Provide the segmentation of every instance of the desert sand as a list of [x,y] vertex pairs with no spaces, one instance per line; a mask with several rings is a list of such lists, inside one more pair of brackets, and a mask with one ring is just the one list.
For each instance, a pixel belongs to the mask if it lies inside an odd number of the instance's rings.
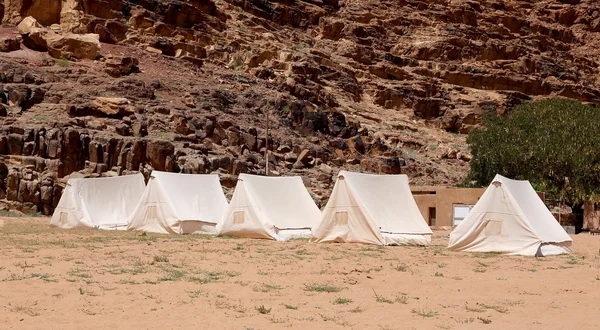
[[448,252],[445,248],[449,231],[435,231],[431,247],[382,247],[353,244],[316,244],[303,240],[285,242],[204,236],[148,235],[132,232],[49,229],[49,218],[0,218],[0,328],[5,329],[258,329],[546,329],[598,329],[598,302],[600,298],[600,237],[587,234],[574,235],[573,255],[541,258]]

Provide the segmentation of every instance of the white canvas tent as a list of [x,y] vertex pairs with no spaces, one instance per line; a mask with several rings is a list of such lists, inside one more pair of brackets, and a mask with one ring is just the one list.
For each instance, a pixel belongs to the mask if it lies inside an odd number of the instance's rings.
[[284,240],[291,238],[310,237],[313,228],[318,224],[321,214],[305,187],[300,177],[270,177],[240,174],[231,202],[222,222],[217,227],[219,234],[252,238],[262,238]]
[[450,235],[449,250],[476,252],[493,252],[531,256],[542,256],[569,253],[572,240],[551,214],[528,181],[511,180],[497,174],[491,184],[469,214],[454,230]]
[[66,228],[73,228],[86,227],[104,229],[126,229],[129,218],[139,201],[145,189],[144,178],[141,174],[104,178],[73,178],[68,180],[67,185],[53,214],[50,225],[55,227]]
[[338,175],[332,194],[322,214],[322,220],[320,226],[314,231],[312,241],[317,242],[346,242],[382,245],[417,245],[428,246],[431,241],[432,232],[419,210],[410,190],[408,178],[406,175],[379,175],[365,174],[341,171]]
[[167,234],[172,233],[184,234],[199,233],[216,234],[216,225],[221,219],[227,207],[227,202],[217,174],[186,174],[152,171],[150,179],[141,199],[131,217],[128,230],[132,230]]

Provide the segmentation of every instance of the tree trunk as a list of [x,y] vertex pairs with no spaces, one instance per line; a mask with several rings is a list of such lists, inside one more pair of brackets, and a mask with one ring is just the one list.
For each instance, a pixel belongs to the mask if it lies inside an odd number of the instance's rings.
[[596,208],[596,204],[588,201],[584,203],[583,229],[596,230],[600,229],[600,212]]
[[582,208],[583,204],[579,203],[575,204],[571,204],[570,206],[572,210],[572,212],[575,217],[575,233],[578,234],[582,231],[583,223],[583,210]]

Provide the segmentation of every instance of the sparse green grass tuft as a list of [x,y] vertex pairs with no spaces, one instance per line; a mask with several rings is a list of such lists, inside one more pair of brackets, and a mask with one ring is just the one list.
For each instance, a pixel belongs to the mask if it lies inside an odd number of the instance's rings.
[[56,64],[61,67],[69,67],[70,65],[70,64],[69,60],[62,58],[57,60],[56,59]]
[[168,263],[169,261],[169,260],[167,256],[163,256],[155,255],[153,258],[154,262],[159,262]]
[[304,285],[304,291],[317,292],[326,292],[330,293],[335,292],[339,292],[343,290],[343,288],[338,287],[326,284],[322,284],[310,283]]
[[344,304],[348,304],[353,302],[353,300],[352,299],[339,297],[340,298],[336,298],[333,302],[333,304],[339,305]]
[[394,269],[401,272],[406,272],[408,270],[408,266],[403,264],[399,265],[393,266]]
[[433,310],[425,308],[419,308],[417,309],[412,309],[411,312],[424,318],[429,317],[433,317],[438,315],[439,313],[435,310]]
[[467,304],[465,304],[465,309],[470,312],[474,312],[481,313],[485,311],[486,310],[478,305],[475,306],[477,307],[472,307]]
[[349,312],[354,313],[360,313],[364,312],[364,308],[363,310],[360,306],[358,306],[350,310],[349,311]]
[[481,306],[487,309],[495,310],[496,311],[503,314],[508,312],[508,309],[502,306],[494,305],[481,304]]
[[298,310],[298,305],[294,305],[284,304],[285,308],[288,309],[294,310]]
[[278,285],[274,285],[270,284],[260,283],[260,284],[253,286],[253,291],[256,292],[261,292],[265,293],[270,292],[274,290],[280,290],[283,288],[282,287]]
[[260,306],[255,308],[260,314],[269,314],[271,312],[272,308],[268,308],[263,305]]
[[493,322],[490,319],[479,317],[476,318],[481,321],[484,324],[489,324]]

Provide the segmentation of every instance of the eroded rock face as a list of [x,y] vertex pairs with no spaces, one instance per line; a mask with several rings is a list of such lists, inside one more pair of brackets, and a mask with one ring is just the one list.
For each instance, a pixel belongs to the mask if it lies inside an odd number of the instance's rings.
[[20,44],[20,40],[17,38],[0,38],[0,52],[10,52],[14,51],[19,50],[21,46]]
[[62,35],[54,34],[50,34],[46,39],[49,54],[53,57],[59,59],[89,59],[93,60],[98,58],[100,54],[100,47],[99,35],[95,34],[86,34],[82,35],[74,34],[66,34]]
[[[20,52],[0,55],[0,155],[5,155],[6,173],[0,167],[0,197],[49,212],[56,205],[63,179],[74,171],[83,176],[102,176],[157,169],[190,173],[220,173],[225,187],[234,186],[238,173],[262,174],[267,161],[272,174],[305,176],[320,202],[325,200],[339,169],[410,175],[413,182],[424,184],[456,184],[467,170],[470,157],[463,134],[481,126],[484,114],[506,114],[523,102],[549,97],[567,97],[594,104],[600,103],[599,69],[595,61],[600,47],[600,19],[595,1],[425,1],[414,0],[392,1],[234,0],[150,1],[100,0],[26,1],[4,0],[3,21],[19,25],[23,47],[51,52],[34,60],[13,57]],[[270,136],[264,133],[268,113]],[[16,42],[9,41],[9,49],[16,49]]]

